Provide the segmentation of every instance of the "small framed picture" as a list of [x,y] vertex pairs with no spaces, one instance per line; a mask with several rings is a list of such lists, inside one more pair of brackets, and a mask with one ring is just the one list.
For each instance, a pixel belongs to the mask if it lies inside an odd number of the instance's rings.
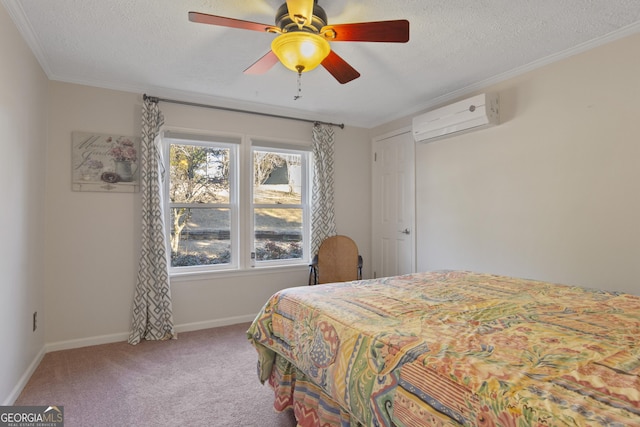
[[72,190],[77,191],[125,192],[139,192],[140,137],[82,132],[72,132]]

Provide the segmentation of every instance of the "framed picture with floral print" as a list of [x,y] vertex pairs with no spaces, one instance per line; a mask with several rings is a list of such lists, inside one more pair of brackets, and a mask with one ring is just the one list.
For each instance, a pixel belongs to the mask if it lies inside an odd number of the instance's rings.
[[139,192],[139,173],[140,137],[81,132],[72,132],[72,190],[77,191],[123,192]]

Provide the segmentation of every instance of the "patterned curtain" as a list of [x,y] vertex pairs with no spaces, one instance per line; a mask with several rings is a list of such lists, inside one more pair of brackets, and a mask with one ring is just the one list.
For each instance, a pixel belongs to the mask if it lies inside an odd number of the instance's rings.
[[335,222],[334,203],[334,133],[332,126],[316,123],[313,128],[312,139],[312,148],[314,164],[313,184],[311,202],[311,226],[312,230],[311,243],[311,253],[313,258],[324,239],[337,234]]
[[164,118],[158,107],[156,100],[145,96],[142,114],[141,160],[140,173],[142,204],[142,247],[133,304],[133,312],[132,329],[128,340],[130,344],[138,344],[142,339],[151,340],[164,340],[178,337],[174,329],[165,237],[164,216],[162,205],[162,191],[163,165],[160,159],[161,152],[156,144]]

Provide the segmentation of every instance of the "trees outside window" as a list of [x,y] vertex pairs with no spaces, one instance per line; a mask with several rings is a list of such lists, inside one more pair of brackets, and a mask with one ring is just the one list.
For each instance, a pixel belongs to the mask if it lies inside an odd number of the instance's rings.
[[[166,168],[169,178],[166,190],[168,241],[171,256],[170,267],[172,272],[225,270],[277,265],[308,263],[309,226],[308,221],[308,169],[310,152],[303,150],[271,147],[263,143],[248,150],[242,150],[241,143],[215,142],[210,136],[201,140],[166,138]],[[241,157],[245,151],[250,158],[244,162]],[[248,183],[242,189],[240,182]]]
[[170,144],[169,153],[169,169],[170,173],[169,198],[170,215],[169,222],[170,231],[171,267],[178,267],[221,264],[230,264],[232,260],[231,247],[231,235],[232,219],[230,163],[235,151],[231,147],[176,144]]

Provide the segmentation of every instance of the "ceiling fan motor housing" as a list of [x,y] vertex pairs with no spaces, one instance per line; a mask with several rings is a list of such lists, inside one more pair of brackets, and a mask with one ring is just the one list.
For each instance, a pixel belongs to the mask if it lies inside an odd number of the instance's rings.
[[310,25],[299,28],[298,24],[290,18],[289,11],[286,2],[280,6],[276,13],[275,25],[281,29],[283,33],[287,32],[304,31],[319,34],[322,28],[327,25],[327,15],[323,8],[317,4],[317,2],[314,3],[312,21]]

